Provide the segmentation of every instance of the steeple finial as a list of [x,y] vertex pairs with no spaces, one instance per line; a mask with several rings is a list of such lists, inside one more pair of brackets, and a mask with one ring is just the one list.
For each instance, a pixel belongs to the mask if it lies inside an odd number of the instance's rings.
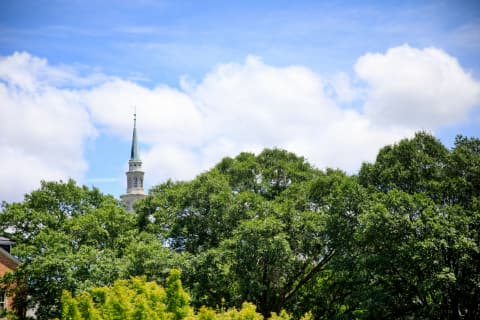
[[141,160],[139,159],[138,144],[136,130],[136,108],[135,106],[134,120],[134,124],[132,140],[131,153],[130,161],[131,160]]

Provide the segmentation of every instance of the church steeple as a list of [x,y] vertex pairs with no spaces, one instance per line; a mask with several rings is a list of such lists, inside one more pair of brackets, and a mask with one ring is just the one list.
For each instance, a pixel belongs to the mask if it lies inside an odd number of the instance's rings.
[[137,136],[136,123],[136,112],[134,115],[134,124],[130,157],[129,164],[129,169],[126,173],[127,179],[127,188],[126,193],[120,197],[122,202],[126,208],[128,212],[133,212],[133,204],[136,200],[145,196],[144,192],[143,183],[144,173],[142,170],[142,162],[139,157]]
[[136,127],[136,112],[134,115],[134,125],[133,132],[131,149],[131,153],[130,160],[139,160],[138,145]]

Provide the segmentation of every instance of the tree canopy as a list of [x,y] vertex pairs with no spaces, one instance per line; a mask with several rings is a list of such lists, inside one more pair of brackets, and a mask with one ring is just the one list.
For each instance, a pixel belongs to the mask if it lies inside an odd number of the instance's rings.
[[172,249],[190,254],[192,263],[186,271],[185,282],[192,292],[196,304],[216,305],[224,298],[233,306],[241,304],[245,300],[255,303],[266,317],[272,311],[278,312],[287,305],[299,290],[319,273],[347,240],[351,218],[357,214],[358,207],[355,202],[362,198],[360,189],[352,185],[354,179],[337,170],[323,172],[313,167],[303,158],[283,150],[264,150],[258,156],[245,152],[234,158],[225,158],[211,170],[200,175],[192,181],[176,183],[167,182],[151,190],[150,196],[140,202],[137,208],[139,224],[143,229],[165,239]]
[[[450,150],[430,134],[419,132],[414,137],[380,149],[374,163],[364,163],[357,174],[351,175],[336,169],[318,170],[302,157],[281,149],[266,149],[258,155],[245,152],[233,158],[225,158],[212,168],[189,181],[167,181],[152,188],[148,196],[137,202],[135,214],[127,213],[114,198],[101,194],[98,190],[78,186],[73,182],[43,182],[41,188],[27,195],[22,203],[4,203],[0,216],[0,225],[18,244],[12,252],[23,262],[17,270],[3,279],[4,283],[13,283],[19,312],[35,305],[40,318],[61,317],[63,291],[68,290],[76,300],[94,287],[111,286],[118,280],[141,276],[142,281],[155,281],[165,287],[165,294],[178,283],[180,274],[167,279],[170,268],[178,268],[190,300],[164,302],[166,312],[174,313],[167,305],[189,305],[205,317],[213,316],[210,308],[240,308],[245,301],[253,303],[264,317],[286,310],[296,319],[309,312],[317,319],[374,318],[397,319],[412,318],[479,319],[480,312],[480,139],[458,136]],[[189,311],[185,310],[174,317],[182,320]]]
[[152,236],[138,231],[135,216],[127,213],[113,197],[101,194],[98,190],[77,186],[73,180],[66,182],[42,182],[41,188],[27,195],[22,203],[4,203],[0,216],[0,226],[17,244],[13,249],[13,253],[21,261],[21,265],[11,274],[4,277],[3,282],[16,284],[11,288],[16,296],[15,306],[19,315],[24,316],[27,308],[36,309],[39,318],[50,319],[59,316],[62,290],[68,290],[74,292],[91,287],[112,284],[115,280],[137,275],[151,273],[154,267],[156,275],[164,274],[182,258],[165,248]]

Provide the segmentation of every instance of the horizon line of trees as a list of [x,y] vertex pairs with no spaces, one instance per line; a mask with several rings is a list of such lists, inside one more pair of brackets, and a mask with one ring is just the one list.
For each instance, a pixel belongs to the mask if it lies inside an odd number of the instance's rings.
[[454,146],[449,150],[435,136],[420,131],[415,137],[381,148],[374,163],[364,163],[357,174],[351,176],[338,169],[319,170],[297,155],[281,149],[265,149],[258,155],[244,152],[233,158],[225,158],[212,168],[190,181],[167,181],[152,188],[147,196],[136,203],[136,214],[128,214],[112,196],[104,195],[97,189],[77,186],[75,182],[42,182],[41,188],[26,195],[23,202],[1,204],[0,227],[17,243],[12,252],[23,263],[15,270],[1,279],[1,286],[15,295],[15,317],[24,320],[27,308],[35,308],[39,319],[60,318],[62,313],[62,291],[70,291],[75,299],[95,287],[112,286],[116,281],[139,276],[165,287],[171,269],[182,270],[182,282],[191,299],[191,305],[196,311],[203,307],[240,308],[245,301],[253,303],[264,318],[284,310],[295,319],[309,313],[316,319],[406,319],[479,319],[480,312],[480,139],[457,136]]

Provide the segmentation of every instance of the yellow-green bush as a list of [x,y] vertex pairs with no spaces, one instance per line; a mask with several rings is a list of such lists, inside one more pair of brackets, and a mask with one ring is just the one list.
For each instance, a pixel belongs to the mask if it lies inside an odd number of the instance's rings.
[[172,270],[171,274],[167,281],[168,286],[166,290],[154,282],[147,282],[144,277],[136,277],[129,280],[118,280],[110,287],[101,287],[92,289],[73,297],[69,292],[65,291],[62,296],[62,320],[163,320],[180,320],[184,318],[193,311],[189,306],[189,296],[183,289],[180,280],[180,272],[177,270]]
[[[135,277],[128,280],[118,280],[110,287],[99,287],[80,293],[74,298],[69,291],[64,291],[62,297],[62,311],[61,320],[194,320],[264,320],[263,316],[256,311],[256,306],[247,302],[243,303],[241,309],[232,308],[227,310],[215,310],[202,306],[195,315],[190,304],[190,297],[181,284],[179,270],[172,270],[167,280],[167,285],[165,289],[155,282],[147,282],[144,277]],[[270,320],[290,320],[291,316],[287,312],[283,311],[278,314],[272,313]],[[301,320],[310,320],[308,314]]]

